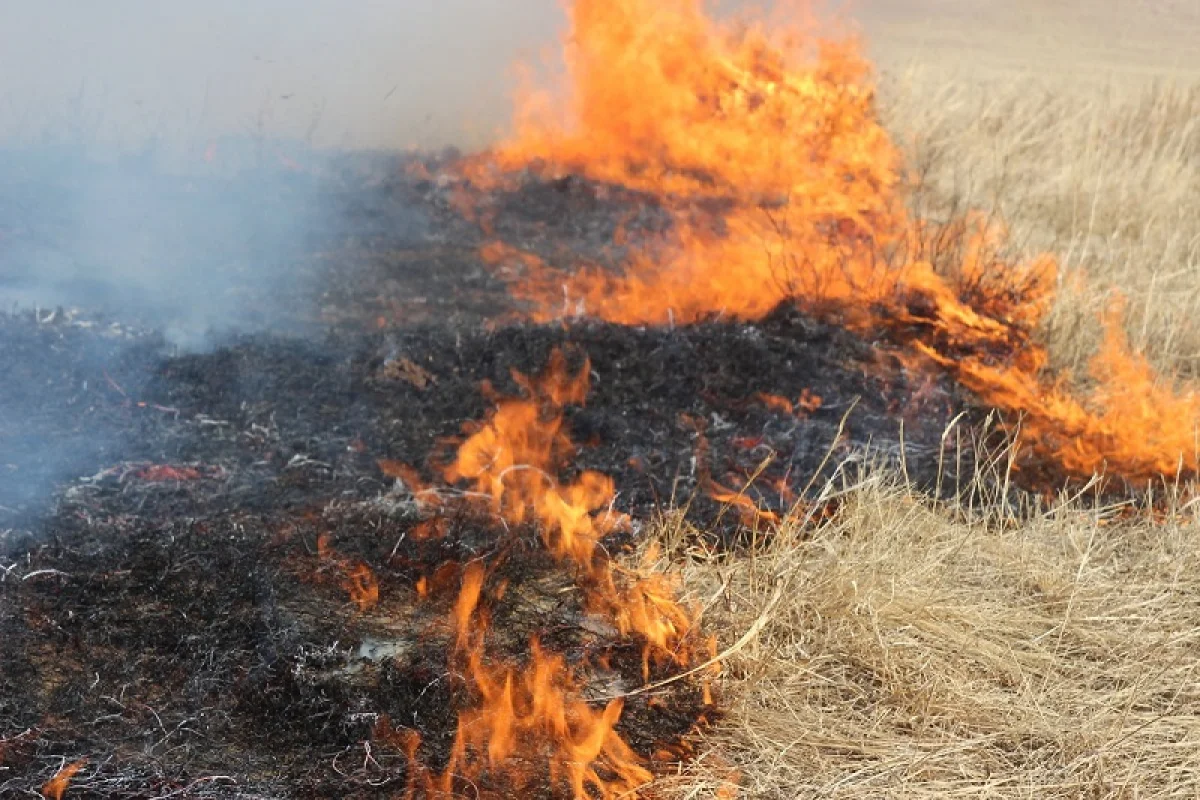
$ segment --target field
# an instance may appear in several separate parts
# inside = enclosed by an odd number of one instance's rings
[[[732,711],[708,736],[706,752],[687,772],[662,784],[678,797],[1194,797],[1200,790],[1200,690],[1196,674],[1200,632],[1199,527],[1189,489],[1166,482],[1155,487],[1169,509],[1155,518],[1090,501],[1086,489],[1022,513],[934,504],[911,493],[895,475],[854,473],[828,490],[845,496],[843,511],[834,521],[791,520],[747,555],[719,556],[689,549],[686,529],[664,522],[662,539],[687,570],[686,582],[712,629],[725,632],[723,694]],[[1054,362],[1087,383],[1086,362],[1099,343],[1098,316],[1118,291],[1125,296],[1130,341],[1166,376],[1195,379],[1200,362],[1200,61],[1185,43],[1197,33],[1200,14],[1193,3],[946,3],[858,3],[881,74],[880,95],[888,128],[902,145],[917,186],[910,204],[933,219],[976,206],[1005,221],[1019,251],[1053,251],[1064,268],[1053,313],[1040,332]]]
[[[0,150],[0,294],[16,304],[0,318],[0,770],[0,795],[117,798],[403,797],[407,798],[1200,797],[1200,86],[1200,9],[1192,2],[828,0],[855,16],[814,46],[810,16],[714,21],[699,0],[571,0],[559,64],[517,72],[509,129],[481,150],[365,150],[274,138],[263,117],[247,142],[193,136],[190,168],[175,174],[146,152],[112,161],[54,148]],[[396,107],[419,94],[396,83]]]

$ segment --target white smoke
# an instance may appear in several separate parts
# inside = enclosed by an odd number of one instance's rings
[[[553,44],[563,16],[554,0],[192,0],[0,0],[0,305],[69,305],[125,314],[131,310],[185,347],[205,343],[208,332],[270,326],[272,302],[294,308],[297,265],[314,247],[314,237],[336,233],[341,211],[324,166],[347,150],[474,147],[493,139],[510,115],[511,64]],[[420,229],[420,211],[389,207],[397,232]]]
[[[541,49],[553,43],[563,17],[555,0],[109,0],[0,0],[0,142],[76,133],[92,142],[135,147],[152,138],[163,144],[204,148],[212,138],[254,132],[273,137],[306,139],[316,146],[403,148],[451,143],[470,146],[487,141],[508,117],[509,66],[518,58],[536,59]]]

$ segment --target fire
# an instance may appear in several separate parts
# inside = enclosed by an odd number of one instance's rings
[[[519,790],[532,786],[547,773],[553,785],[565,784],[576,798],[628,796],[652,778],[642,761],[614,730],[623,708],[621,700],[611,700],[601,709],[594,709],[579,697],[580,690],[562,656],[546,653],[535,640],[531,645],[531,664],[518,672],[486,666],[482,647],[471,651],[468,670],[481,701],[479,705],[461,714],[448,775],[477,773],[479,760],[503,775],[506,786]],[[546,771],[531,772],[528,764],[545,761]]]
[[[513,370],[513,380],[522,388],[525,398],[502,398],[486,421],[461,445],[453,463],[444,471],[448,482],[469,481],[476,491],[490,498],[494,513],[515,524],[537,521],[547,547],[557,555],[590,566],[598,539],[624,523],[622,516],[604,510],[616,494],[611,478],[596,472],[585,471],[569,483],[561,484],[558,475],[575,450],[564,428],[563,406],[584,403],[588,389],[590,365],[586,360],[575,374],[570,373],[564,352],[555,350],[543,375],[531,378]]]
[[[597,576],[590,600],[591,610],[609,617],[623,636],[636,635],[644,642],[642,653],[643,678],[649,681],[651,664],[673,663],[680,666],[686,665],[693,656],[687,645],[689,635],[694,628],[695,616],[677,602],[679,588],[676,576],[651,571],[650,566],[657,558],[657,549],[652,547],[643,557],[643,567],[638,573],[618,575],[612,568]]]
[[[475,777],[486,773],[494,783],[506,787],[506,796],[526,796],[548,782],[557,790],[567,789],[575,799],[634,797],[638,789],[650,781],[653,776],[614,729],[623,709],[621,700],[613,700],[597,710],[579,698],[580,689],[561,656],[545,652],[536,641],[531,644],[531,664],[519,670],[486,664],[483,647],[471,651],[466,668],[473,692],[480,697],[477,705],[460,713],[458,726],[448,765],[442,773],[434,775],[417,758],[418,737],[414,734],[399,735],[384,724],[376,732],[376,737],[395,742],[408,756],[410,772],[406,796],[460,796],[455,793]]]
[[[586,359],[573,371],[564,352],[555,350],[542,374],[531,376],[512,371],[520,396],[502,396],[484,386],[495,407],[482,422],[470,425],[444,475],[449,482],[469,484],[491,514],[508,525],[536,524],[548,553],[571,565],[588,613],[606,617],[621,637],[633,637],[642,644],[643,677],[649,681],[652,665],[690,665],[695,615],[677,601],[678,581],[653,569],[658,553],[649,549],[638,568],[619,567],[598,543],[628,521],[611,510],[615,490],[609,477],[586,471],[570,479],[563,478],[574,450],[564,419],[565,405],[585,403],[591,367]],[[528,659],[522,664],[501,663],[487,645],[490,625],[489,603],[503,595],[506,583],[490,584],[487,563],[474,560],[461,569],[459,592],[448,616],[452,630],[451,661],[474,702],[459,712],[456,736],[445,769],[435,774],[418,758],[419,737],[381,724],[375,734],[404,752],[409,760],[408,796],[448,796],[483,777],[506,787],[510,796],[523,795],[547,785],[578,798],[630,797],[653,778],[644,759],[633,751],[616,730],[624,707],[620,697],[595,706],[584,698],[584,682],[562,655],[546,651],[536,637],[530,641]],[[420,596],[429,595],[429,583],[422,577],[417,586]]]
[[[546,652],[535,638],[530,644],[530,663],[520,670],[495,665],[486,648],[487,617],[477,610],[485,577],[485,570],[476,561],[464,572],[462,589],[453,611],[456,656],[466,661],[463,670],[479,703],[460,713],[449,764],[438,778],[424,774],[426,787],[448,795],[454,791],[454,779],[487,773],[514,792],[527,792],[547,779],[557,788],[569,788],[575,798],[614,797],[631,794],[653,777],[614,729],[623,709],[620,699],[610,701],[601,709],[594,709],[580,698],[581,688],[561,656]],[[409,768],[423,774],[421,766],[414,762]]]
[[[627,517],[610,510],[616,493],[611,477],[587,470],[565,484],[558,477],[575,449],[564,427],[563,405],[585,403],[589,385],[590,363],[585,359],[577,371],[572,373],[562,350],[554,350],[542,375],[531,377],[513,370],[513,378],[525,396],[497,398],[496,408],[459,447],[455,460],[444,472],[448,481],[471,481],[477,491],[490,499],[492,511],[510,524],[538,523],[546,547],[558,557],[576,563],[586,581],[590,608],[613,619],[622,633],[642,636],[647,648],[647,662],[653,654],[682,664],[683,657],[676,648],[691,628],[688,614],[675,603],[673,587],[666,586],[661,575],[628,575],[617,572],[608,558],[596,558],[599,539],[627,524]]]
[[[339,584],[362,613],[376,606],[379,601],[379,588],[377,579],[370,567],[364,563],[345,559],[330,546],[328,534],[321,534],[317,541],[318,559],[333,564],[341,573]]]
[[[740,492],[734,492],[710,479],[706,484],[707,494],[714,500],[736,510],[743,526],[747,528],[756,530],[760,528],[779,523],[781,519],[779,515],[773,512],[760,509],[750,497]]]
[[[1200,396],[1194,391],[1178,393],[1163,385],[1144,358],[1131,352],[1117,319],[1106,320],[1104,344],[1088,366],[1096,388],[1083,401],[1062,386],[1046,386],[1029,373],[1008,371],[974,358],[954,366],[961,382],[999,409],[1022,414],[1020,443],[1027,449],[1051,449],[1068,472],[1078,475],[1112,472],[1134,479],[1197,473],[1199,453]]]
[[[88,763],[88,759],[84,758],[63,766],[58,772],[42,786],[41,791],[42,796],[51,800],[62,800],[69,787],[74,776]]]
[[[803,417],[816,411],[822,406],[823,402],[822,398],[805,388],[794,402],[783,396],[760,392],[755,395],[755,399],[768,408],[782,413],[791,414]]]
[[[906,210],[903,160],[876,116],[871,70],[854,41],[819,41],[794,19],[720,21],[707,17],[699,0],[573,0],[564,44],[567,84],[565,97],[531,84],[519,93],[513,138],[463,168],[476,187],[500,188],[531,172],[547,178],[571,173],[650,194],[672,217],[670,233],[635,244],[622,273],[575,263],[561,271],[506,242],[490,242],[483,256],[540,320],[581,314],[630,325],[690,323],[718,316],[747,320],[759,319],[783,302],[799,302],[856,330],[883,331],[952,373],[981,399],[1022,421],[1024,464],[1049,464],[1067,476],[1085,478],[1099,471],[1138,483],[1198,469],[1200,398],[1194,391],[1174,392],[1128,346],[1115,320],[1091,371],[1095,391],[1080,395],[1046,372],[1047,354],[1033,336],[1054,299],[1059,267],[1049,255],[1018,263],[998,256],[1008,239],[1004,230],[976,215],[943,226],[916,219]],[[937,248],[955,243],[949,256]]]

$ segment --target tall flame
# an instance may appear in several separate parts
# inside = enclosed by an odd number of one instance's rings
[[[577,174],[650,194],[672,217],[670,233],[635,248],[622,274],[581,264],[562,272],[504,242],[490,242],[483,256],[514,281],[513,293],[530,302],[536,319],[581,313],[624,324],[686,323],[720,315],[746,320],[759,319],[783,301],[801,301],[858,329],[887,329],[954,374],[985,402],[1023,420],[1025,462],[1050,463],[1067,476],[1086,477],[1100,470],[1138,483],[1199,467],[1195,443],[1200,397],[1168,388],[1128,346],[1115,321],[1092,367],[1093,392],[1078,395],[1044,371],[1048,357],[1033,335],[1053,300],[1058,264],[1047,255],[1020,264],[997,257],[1007,238],[1004,231],[975,217],[940,227],[912,217],[905,206],[902,158],[876,116],[871,71],[854,41],[816,41],[798,22],[719,22],[705,15],[699,0],[573,0],[564,47],[569,93],[565,99],[531,85],[519,93],[514,137],[464,169],[476,185],[494,189],[526,169],[548,175]],[[931,242],[958,242],[954,263],[947,265]]]
[[[588,391],[590,366],[586,360],[573,372],[564,353],[555,349],[541,375],[529,376],[512,371],[522,396],[500,396],[485,386],[496,406],[482,422],[472,424],[443,476],[451,483],[468,483],[496,517],[510,524],[536,523],[548,552],[573,566],[589,613],[605,615],[621,636],[639,638],[643,648],[643,675],[649,679],[651,664],[689,664],[688,636],[694,628],[694,616],[676,601],[677,582],[648,568],[656,554],[647,552],[647,569],[620,569],[598,545],[601,538],[626,524],[627,518],[610,510],[615,490],[609,477],[586,471],[567,481],[562,477],[575,450],[565,427],[564,406],[584,403]],[[513,797],[548,785],[578,798],[631,797],[653,777],[642,760],[615,730],[624,706],[618,697],[597,708],[583,698],[583,684],[561,655],[547,652],[535,637],[530,643],[528,662],[520,667],[501,662],[488,647],[490,617],[488,571],[483,561],[473,561],[462,569],[461,588],[448,617],[454,633],[451,657],[476,702],[459,712],[457,732],[445,770],[435,775],[418,758],[419,739],[415,733],[401,734],[382,722],[375,735],[406,752],[410,767],[407,796],[453,796],[462,783],[487,776],[490,783],[504,785]]]

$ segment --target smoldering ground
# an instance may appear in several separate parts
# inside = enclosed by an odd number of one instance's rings
[[[77,479],[121,454],[140,388],[157,359],[222,347],[229,337],[247,334],[317,337],[325,331],[324,298],[351,278],[356,265],[335,255],[352,238],[367,236],[381,249],[426,241],[431,234],[427,215],[400,196],[362,190],[404,167],[395,151],[484,144],[507,117],[508,64],[552,39],[560,14],[553,0],[492,3],[480,0],[428,3],[309,0],[161,4],[152,0],[118,0],[103,4],[0,0],[0,306],[5,380],[0,396],[0,514],[40,506],[57,482]]]
[[[508,114],[508,65],[553,39],[560,14],[553,0],[522,0],[516,4],[468,0],[432,4],[319,0],[169,4],[135,0],[81,6],[64,0],[35,4],[3,0],[0,36],[0,301],[27,307],[63,304],[119,312],[163,329],[174,343],[194,348],[212,331],[270,326],[274,304],[294,311],[295,262],[328,235],[337,235],[341,210],[325,179],[330,158],[351,151],[481,145],[494,136]],[[404,217],[396,227],[411,231],[419,222]]]

